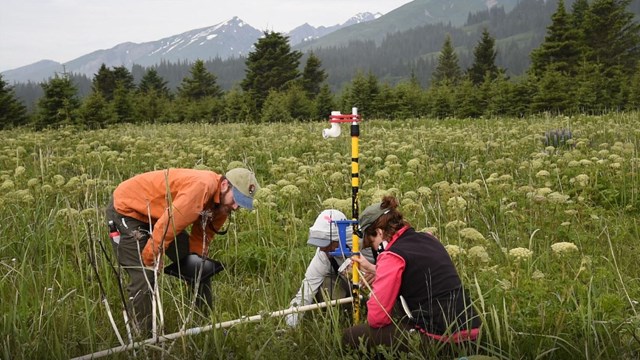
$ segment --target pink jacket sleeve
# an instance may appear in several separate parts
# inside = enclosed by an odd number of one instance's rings
[[[403,258],[396,254],[391,252],[383,252],[378,256],[376,268],[376,273],[371,296],[367,303],[368,314],[367,318],[369,325],[374,328],[379,328],[391,324],[392,320],[391,317],[393,308],[399,295],[399,291],[401,286],[402,275],[405,268],[405,262]]]

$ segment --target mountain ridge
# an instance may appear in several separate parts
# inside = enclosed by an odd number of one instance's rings
[[[162,61],[170,62],[204,60],[215,58],[227,59],[245,56],[254,49],[254,44],[263,36],[263,32],[246,23],[235,15],[230,19],[211,26],[189,30],[182,33],[157,40],[139,43],[129,42],[120,43],[111,48],[96,50],[67,62],[61,63],[50,60],[45,60],[2,72],[4,80],[10,83],[45,81],[56,73],[67,72],[92,77],[103,63],[108,67],[119,66],[124,66],[130,69],[134,64],[145,66],[157,65]],[[328,27],[320,26],[316,28],[308,24],[297,27],[284,35],[290,36],[290,43],[303,42],[318,38],[344,27],[376,19],[382,15],[378,13],[363,12],[355,15],[343,23]]]

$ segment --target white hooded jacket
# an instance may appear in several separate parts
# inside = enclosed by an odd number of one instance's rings
[[[306,270],[305,276],[297,293],[290,303],[291,308],[292,307],[314,304],[314,299],[325,279],[334,275],[340,276],[344,282],[349,283],[349,280],[343,274],[336,274],[332,266],[329,255],[318,247]],[[310,229],[310,237],[316,237],[316,239],[310,239],[308,243],[317,242],[319,234],[325,233],[324,238],[331,241],[338,241],[337,230],[337,226],[332,222],[338,220],[346,220],[346,216],[341,212],[337,210],[324,210],[318,217],[315,223]],[[295,313],[287,315],[286,320],[288,325],[294,327],[298,325],[303,313]],[[371,249],[368,248],[361,251],[361,255],[369,260],[372,264],[374,261]],[[346,233],[347,239],[347,245],[351,246],[352,234],[351,226],[349,226]],[[345,258],[339,256],[334,257],[338,266],[344,264]],[[331,218],[331,222],[326,221],[327,218]],[[322,227],[326,227],[324,233]]]

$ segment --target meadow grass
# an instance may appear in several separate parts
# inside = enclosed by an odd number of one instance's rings
[[[638,178],[640,134],[637,112],[598,116],[558,117],[542,116],[519,119],[444,120],[412,119],[401,121],[365,120],[360,124],[360,208],[387,194],[397,195],[406,218],[416,229],[434,232],[446,246],[484,322],[480,343],[467,348],[422,349],[415,343],[409,355],[382,351],[382,357],[415,359],[480,354],[502,359],[631,359],[640,357],[639,278],[638,253],[640,203]],[[283,124],[226,124],[124,125],[104,130],[86,131],[70,128],[33,132],[22,129],[1,132],[3,142],[0,152],[0,359],[71,358],[118,346],[92,265],[93,258],[121,337],[126,337],[114,260],[103,213],[113,189],[124,180],[141,172],[172,167],[210,169],[221,173],[240,164],[255,169],[262,186],[253,212],[240,211],[231,216],[227,235],[215,237],[209,256],[223,262],[227,268],[214,278],[214,309],[206,318],[193,310],[189,288],[175,278],[160,277],[166,333],[285,309],[298,287],[315,249],[306,246],[307,230],[320,211],[331,206],[351,214],[350,136],[324,140],[320,135],[327,122]],[[279,317],[196,335],[116,355],[109,358],[303,358],[359,358],[340,346],[341,332],[351,319],[336,308],[307,312],[301,327],[291,331]],[[542,145],[545,130],[571,128],[574,138],[557,148]]]

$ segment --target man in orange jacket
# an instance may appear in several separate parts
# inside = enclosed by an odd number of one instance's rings
[[[137,175],[121,183],[115,190],[106,211],[107,219],[114,222],[120,234],[119,242],[112,241],[119,262],[127,271],[130,277],[128,291],[137,327],[146,335],[150,335],[152,327],[152,290],[154,286],[154,268],[162,270],[164,253],[175,263],[194,253],[206,259],[209,245],[215,234],[225,233],[220,230],[231,213],[240,207],[252,209],[254,196],[259,187],[254,173],[247,169],[237,168],[227,172],[224,176],[211,171],[188,169],[173,169],[153,171]],[[201,282],[198,291],[198,304],[211,306],[210,278]]]

